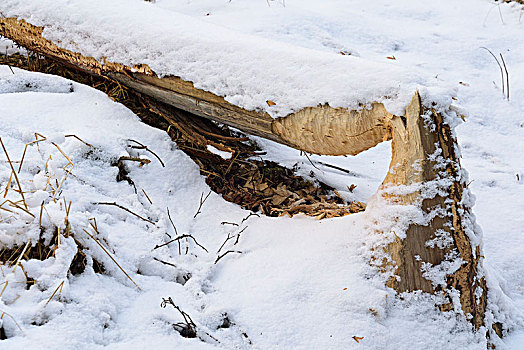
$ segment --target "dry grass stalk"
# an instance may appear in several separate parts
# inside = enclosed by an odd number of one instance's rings
[[[4,281],[6,282],[0,283],[1,286],[3,284],[4,286],[1,292],[0,291],[0,296],[1,298],[8,285],[9,281]]]
[[[26,251],[29,247],[31,243],[31,239],[29,239],[23,249],[16,262],[14,267],[12,271],[14,273],[20,262],[24,255]]]
[[[4,197],[3,195],[4,199],[7,195],[11,184],[13,174],[11,173],[8,181],[4,192]]]
[[[0,310],[1,314],[2,313],[0,317],[0,320],[3,320],[4,315],[6,315],[10,317],[18,328],[23,332],[23,330],[18,323],[14,317],[8,313],[2,310]]]
[[[50,143],[55,146],[64,157],[68,160],[68,164],[66,164],[63,168],[63,169],[66,173],[62,179],[61,180],[59,184],[57,182],[57,186],[55,190],[54,188],[53,194],[53,198],[56,203],[55,193],[56,195],[59,191],[61,187],[67,178],[72,172],[74,168],[74,164],[72,160],[64,153],[56,143],[52,142]]]
[[[4,203],[6,202],[11,206],[21,210],[25,212],[29,215],[33,217],[35,217],[34,214],[33,214],[26,209],[18,205],[17,202],[14,202],[10,200],[6,200]]]
[[[112,256],[107,250],[94,236],[90,234],[87,230],[83,229],[84,232],[104,251],[117,266],[125,275],[137,288],[137,289],[141,291],[142,290],[137,284],[127,273],[120,265]]]
[[[66,139],[67,137],[71,137],[75,138],[89,147],[94,148],[94,146],[84,141],[76,135],[72,134],[65,135]]]
[[[39,142],[44,141],[47,139],[40,134],[39,133],[35,133],[35,139],[37,140],[27,143],[24,148],[24,149],[20,162],[18,170],[18,173],[20,173],[27,149],[29,146],[36,143],[38,147],[38,144]],[[39,140],[38,138],[39,136],[43,138]]]
[[[55,290],[50,297],[46,303],[45,306],[50,302],[57,292],[60,294],[62,292],[63,286],[65,281],[62,281]]]
[[[6,149],[1,137],[0,138],[0,143],[6,156],[11,168],[18,186],[20,192],[19,192],[21,196],[26,210],[28,210],[28,208],[19,180],[12,163]]]

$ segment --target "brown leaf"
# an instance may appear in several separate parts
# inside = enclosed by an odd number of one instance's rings
[[[354,336],[352,337],[357,343],[361,342],[359,341],[364,339],[364,337],[362,337]]]
[[[273,196],[271,200],[272,204],[277,206],[282,204],[288,197],[289,196],[282,196],[277,194]]]
[[[276,104],[275,102],[271,100],[267,100],[266,102],[270,107],[276,105]]]
[[[392,60],[396,60],[396,57],[394,56],[388,56],[385,58]]]

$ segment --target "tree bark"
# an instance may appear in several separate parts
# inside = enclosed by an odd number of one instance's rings
[[[396,265],[396,276],[401,278],[391,278],[387,284],[399,292],[420,290],[430,293],[445,291],[451,299],[455,293],[464,313],[477,329],[483,325],[487,301],[487,291],[485,277],[481,270],[481,254],[479,242],[472,242],[472,238],[477,239],[476,227],[467,202],[463,201],[465,190],[465,179],[462,174],[460,163],[456,153],[456,141],[449,126],[440,114],[422,106],[419,95],[415,94],[403,117],[396,117],[391,120],[393,131],[392,145],[393,153],[390,169],[382,185],[385,195],[390,202],[402,204],[414,204],[419,206],[427,222],[422,223],[412,222],[407,229],[404,239],[397,239],[388,245],[387,249]],[[440,281],[430,280],[428,268],[447,272],[444,280]],[[412,186],[412,191],[404,191],[400,194],[389,194],[387,189],[399,186]],[[449,303],[441,306],[442,310],[449,310],[453,305]]]
[[[383,141],[392,139],[392,159],[389,172],[378,192],[389,205],[410,205],[416,207],[427,220],[423,222],[410,221],[402,239],[398,237],[384,247],[391,259],[382,265],[394,268],[394,275],[386,284],[399,292],[420,290],[430,293],[444,293],[451,302],[440,306],[444,310],[454,308],[462,311],[477,329],[484,324],[487,289],[482,270],[482,259],[479,243],[475,241],[475,224],[469,208],[462,198],[467,191],[456,151],[456,143],[451,128],[442,115],[422,105],[419,93],[415,94],[404,116],[396,116],[387,112],[383,104],[377,103],[356,112],[325,105],[307,108],[282,118],[274,119],[265,113],[247,110],[229,103],[222,97],[195,88],[193,84],[174,76],[160,78],[146,65],[127,67],[119,63],[103,62],[64,49],[42,37],[43,28],[14,18],[0,18],[0,34],[37,53],[90,74],[106,77],[151,98],[189,112],[289,146],[309,152],[328,155],[357,154]],[[445,280],[438,282],[427,271],[440,267],[445,272]],[[443,269],[457,261],[462,262],[453,268]],[[392,191],[401,187],[412,190]]]

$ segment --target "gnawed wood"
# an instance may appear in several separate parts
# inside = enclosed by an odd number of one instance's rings
[[[394,116],[387,112],[383,104],[375,103],[369,108],[364,108],[359,111],[351,111],[341,108],[334,108],[327,106],[321,106],[314,108],[308,107],[298,112],[276,120],[273,124],[273,131],[286,141],[297,146],[297,148],[313,153],[329,155],[355,155],[391,138],[390,122]]]
[[[131,67],[108,61],[101,62],[61,48],[56,44],[42,37],[42,28],[14,18],[0,18],[0,34],[39,54],[94,75],[107,77],[157,101],[165,103],[193,114],[235,127],[246,132],[276,141],[308,152],[333,155],[349,154],[354,155],[372,147],[385,140],[392,139],[392,159],[389,172],[382,185],[383,190],[393,186],[404,186],[433,183],[439,179],[446,179],[449,186],[428,197],[418,190],[398,195],[386,195],[389,202],[418,206],[423,213],[438,212],[428,224],[410,224],[406,232],[406,238],[397,240],[386,247],[396,268],[395,273],[398,278],[391,279],[387,284],[399,292],[421,290],[430,293],[441,291],[448,293],[458,291],[460,306],[465,313],[471,315],[471,321],[477,329],[483,324],[486,305],[486,284],[483,277],[478,273],[481,262],[481,256],[478,246],[473,244],[465,229],[469,209],[462,204],[464,184],[460,177],[460,166],[455,150],[456,141],[453,137],[450,128],[439,114],[425,109],[417,92],[403,117],[389,114],[382,104],[376,103],[356,111],[326,106],[309,107],[282,118],[275,119],[263,112],[246,110],[227,102],[224,98],[196,88],[193,84],[176,77],[158,77],[147,65],[138,65]],[[445,285],[436,285],[425,275],[423,263],[435,266],[446,262],[454,254],[464,262],[457,270],[447,276]],[[445,246],[428,246],[428,242],[443,232],[451,237],[450,244]],[[444,169],[439,169],[434,157],[438,152],[445,164]],[[172,118],[171,123],[181,122]]]
[[[43,27],[38,27],[17,18],[0,18],[0,34],[37,53],[83,70],[87,73],[107,77],[154,99],[199,116],[232,126],[248,133],[266,138],[286,145],[313,153],[337,155],[346,154],[357,154],[389,138],[386,122],[392,115],[387,112],[382,104],[374,103],[370,109],[364,108],[360,111],[351,111],[341,108],[334,108],[327,106],[309,107],[283,118],[274,119],[266,113],[246,110],[227,102],[224,98],[196,88],[192,83],[173,76],[159,78],[147,65],[141,64],[130,67],[106,60],[100,62],[92,57],[86,57],[78,53],[67,50],[42,37]]]
[[[406,111],[405,117],[394,117],[391,122],[393,132],[392,143],[393,154],[390,169],[382,185],[386,189],[391,186],[415,186],[417,190],[395,195],[387,195],[389,200],[394,203],[419,205],[424,215],[431,217],[426,225],[412,223],[408,228],[404,239],[398,238],[386,248],[396,266],[395,275],[400,278],[393,278],[388,282],[389,286],[400,292],[420,290],[430,293],[441,291],[448,293],[458,291],[461,309],[477,329],[483,325],[487,301],[487,290],[485,278],[479,271],[481,256],[479,245],[474,245],[466,232],[467,228],[464,220],[470,217],[469,208],[461,202],[465,185],[460,174],[460,164],[455,151],[456,142],[449,126],[445,122],[440,114],[422,107],[419,95],[416,93]],[[452,273],[446,274],[446,285],[436,285],[425,274],[425,266],[435,267],[461,258],[462,264]],[[449,237],[447,243],[428,245],[431,240],[438,239],[437,235]],[[452,305],[442,306],[449,309]]]

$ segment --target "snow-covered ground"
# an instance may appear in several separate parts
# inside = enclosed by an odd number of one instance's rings
[[[368,211],[341,218],[318,221],[308,217],[280,218],[255,217],[212,192],[195,217],[201,198],[210,192],[196,166],[164,133],[146,126],[131,112],[96,90],[61,79],[1,66],[0,71],[0,135],[12,161],[20,161],[26,144],[35,140],[35,132],[47,138],[27,147],[19,178],[31,215],[4,202],[0,211],[0,244],[24,246],[28,239],[37,241],[42,200],[42,226],[64,228],[65,206],[71,204],[68,217],[74,237],[107,271],[96,275],[91,266],[78,276],[67,275],[68,266],[76,251],[75,240],[63,237],[53,257],[44,261],[31,260],[14,269],[2,268],[0,279],[0,312],[6,312],[0,321],[9,339],[0,342],[0,349],[40,348],[73,349],[175,348],[282,349],[485,349],[485,334],[474,334],[465,322],[435,310],[432,297],[414,294],[399,300],[366,263],[369,217]],[[278,43],[277,50],[308,49],[339,61],[340,51],[365,59],[369,66],[398,66],[401,72],[412,69],[420,76],[432,76],[446,86],[455,86],[456,104],[468,113],[466,122],[456,128],[462,151],[462,164],[470,173],[470,188],[477,198],[474,212],[484,233],[485,265],[492,282],[500,285],[506,296],[490,300],[503,310],[514,330],[497,347],[521,350],[524,346],[524,55],[524,17],[521,5],[494,3],[486,0],[444,1],[291,1],[238,0],[222,1],[157,0],[154,4],[134,0],[129,5],[180,13],[234,33],[261,39],[261,43]],[[386,173],[390,155],[389,144],[383,144],[356,157],[312,157],[313,161],[338,165],[352,171],[349,175],[317,164],[320,170],[312,167],[297,151],[263,140],[258,140],[268,152],[267,157],[290,166],[298,162],[302,175],[310,172],[359,200],[366,200],[373,194]],[[183,338],[171,327],[183,318],[172,306],[161,307],[162,298],[170,297],[197,325],[197,338]],[[499,68],[483,46],[504,56],[510,75],[510,101],[504,99],[501,92]],[[125,161],[137,191],[125,181],[116,182],[116,162],[120,156],[148,157],[150,164]],[[3,197],[12,169],[0,150],[0,192]],[[181,240],[181,255],[176,241],[154,250],[176,234],[167,215],[167,208],[179,234],[190,234],[193,238]],[[10,189],[1,201],[20,201],[16,179],[11,179]],[[99,242],[128,274],[130,279],[84,230],[95,236],[92,217],[96,219]],[[3,6],[30,12],[30,1],[7,0]],[[165,167],[149,151],[133,149],[131,139],[144,143],[163,160]],[[118,207],[96,203],[115,202],[154,223],[148,222]],[[37,282],[26,290],[24,271]],[[357,184],[354,195],[347,192],[346,185]],[[228,250],[233,250],[215,263],[216,259]],[[50,239],[51,229],[43,234]],[[232,236],[220,250],[228,235]]]

